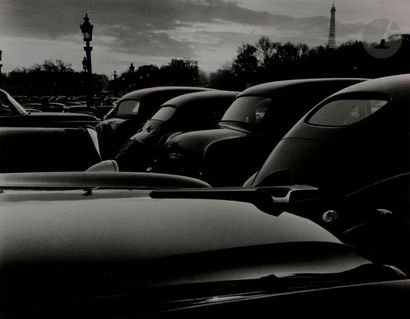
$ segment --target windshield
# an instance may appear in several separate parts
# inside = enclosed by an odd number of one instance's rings
[[[117,112],[117,116],[120,117],[136,116],[138,113],[140,105],[140,101],[134,100],[122,100],[118,105]]]
[[[251,124],[256,124],[260,122],[264,117],[270,106],[272,102],[270,98],[255,96],[244,96],[236,99],[231,105],[225,113],[221,121],[237,122]]]

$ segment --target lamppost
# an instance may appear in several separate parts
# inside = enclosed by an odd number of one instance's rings
[[[3,65],[2,62],[2,50],[0,50],[0,77],[1,75],[1,69]]]
[[[2,50],[0,50],[0,86],[3,86],[2,75],[2,70],[1,70],[3,65],[2,62]]]
[[[112,86],[113,94],[116,98],[118,95],[118,76],[116,70],[115,69],[113,75],[113,79]]]
[[[84,18],[84,22],[80,25],[81,30],[83,34],[83,40],[84,40],[86,44],[84,48],[84,49],[86,53],[86,57],[84,62],[86,62],[87,78],[87,105],[89,106],[93,106],[93,84],[92,73],[91,54],[92,48],[90,45],[91,40],[92,42],[92,38],[93,26],[89,21],[88,15],[86,14]]]
[[[87,72],[87,60],[85,56],[82,61],[82,66],[84,74],[85,73]]]

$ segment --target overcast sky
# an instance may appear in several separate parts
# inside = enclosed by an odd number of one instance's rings
[[[205,71],[213,71],[232,61],[239,46],[244,43],[254,44],[261,36],[266,36],[275,41],[303,42],[312,45],[326,44],[329,30],[329,13],[332,3],[328,0],[65,0],[0,0],[0,48],[3,52],[3,71],[8,72],[17,67],[29,67],[48,59],[60,59],[71,64],[75,70],[80,70],[84,54],[82,36],[79,26],[83,21],[83,16],[87,12],[94,27],[92,59],[94,73],[104,73],[111,77],[114,70],[120,73],[126,70],[131,62],[136,66],[144,64],[166,65],[172,58],[188,58],[197,60],[201,69]],[[381,18],[389,19],[397,24],[402,32],[410,32],[410,0],[335,0],[337,25],[336,30],[338,43],[353,39],[361,40],[364,27],[373,20]]]

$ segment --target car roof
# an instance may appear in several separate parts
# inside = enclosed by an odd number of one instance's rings
[[[366,92],[370,93],[372,92],[386,94],[392,96],[403,97],[407,96],[410,89],[410,74],[403,74],[401,75],[397,75],[373,79],[352,85],[341,90],[332,95],[333,96],[343,94],[347,94],[359,92]]]
[[[213,90],[215,91],[211,91],[197,92],[189,93],[175,97],[169,100],[162,104],[162,106],[168,105],[172,105],[177,106],[183,104],[193,103],[199,100],[202,100],[218,98],[234,98],[240,92],[234,91],[227,91]]]
[[[205,91],[212,90],[208,88],[189,86],[157,86],[159,87],[154,87],[141,89],[130,92],[124,95],[120,98],[120,100],[131,99],[137,99],[143,97],[147,95],[156,94],[162,92],[175,91],[188,92],[201,91]]]
[[[290,80],[276,81],[259,84],[244,90],[237,96],[252,95],[269,95],[277,91],[287,89],[294,89],[295,87],[299,87],[317,84],[330,83],[338,83],[351,82],[352,85],[358,82],[366,81],[368,79],[360,78],[311,78],[309,79],[298,79]]]

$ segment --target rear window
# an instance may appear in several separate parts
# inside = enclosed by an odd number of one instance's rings
[[[347,126],[358,122],[368,117],[376,112],[388,103],[388,100],[378,99],[344,99],[342,100],[338,100],[332,101],[324,105],[311,116],[308,120],[308,124],[328,126]]]
[[[270,98],[261,97],[257,96],[244,96],[236,99],[228,109],[225,113],[221,121],[229,121],[246,123],[255,124],[259,123],[265,115],[272,101]]]
[[[133,116],[137,115],[139,110],[140,104],[140,102],[136,100],[122,100],[118,105],[117,115],[120,116]]]
[[[152,120],[164,121],[164,122],[169,120],[175,112],[176,110],[176,108],[171,106],[163,106],[165,107],[161,107],[152,117]]]

